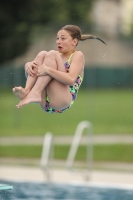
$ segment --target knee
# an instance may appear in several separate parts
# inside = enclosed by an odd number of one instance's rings
[[[51,51],[47,52],[46,57],[55,57],[56,55],[56,51],[54,50],[49,50]]]
[[[47,53],[47,51],[42,51],[37,54],[37,58],[43,58],[41,59],[45,58],[45,57]]]
[[[56,51],[55,50],[51,50],[47,53],[54,55],[56,54]]]

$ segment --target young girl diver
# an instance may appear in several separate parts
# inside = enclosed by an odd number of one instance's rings
[[[41,51],[32,62],[27,62],[25,65],[25,70],[27,78],[26,84],[25,88],[19,87],[14,87],[13,92],[20,100],[19,104],[15,107],[20,108],[25,105],[35,102],[40,104],[41,108],[45,111],[51,113],[61,113],[69,109],[76,99],[78,91],[83,80],[84,74],[84,70],[85,60],[84,56],[82,52],[76,50],[79,41],[83,41],[89,39],[97,39],[106,44],[103,40],[92,35],[83,35],[79,27],[74,25],[66,25],[59,30],[57,34],[56,44],[57,44],[58,51],[53,50],[49,51]]]

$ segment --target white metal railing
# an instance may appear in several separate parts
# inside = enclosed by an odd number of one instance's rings
[[[87,145],[87,167],[86,176],[86,180],[89,180],[90,178],[90,174],[92,169],[92,165],[93,149],[93,140],[92,135],[93,137],[92,128],[92,124],[88,121],[81,121],[78,125],[75,132],[73,139],[68,156],[66,162],[66,166],[68,169],[72,169],[72,164],[73,166],[74,159],[76,155],[77,150],[82,136],[84,129],[85,129],[89,130],[87,132],[87,137],[88,135],[86,143]]]
[[[46,133],[44,137],[43,146],[41,158],[40,164],[43,171],[45,171],[46,175],[48,181],[50,181],[50,168],[52,164],[51,161],[52,163],[53,155],[53,138],[52,133],[48,132],[49,133]]]

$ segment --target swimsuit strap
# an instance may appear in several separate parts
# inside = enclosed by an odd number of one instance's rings
[[[72,57],[75,52],[71,54],[69,58],[66,62],[70,65],[70,62]],[[62,54],[61,52],[60,55]]]
[[[70,65],[70,61],[74,53],[72,53],[69,58],[67,62],[68,62],[69,66]]]
[[[81,80],[82,82],[83,79],[79,74],[78,76]]]

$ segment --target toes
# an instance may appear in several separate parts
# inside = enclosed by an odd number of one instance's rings
[[[20,108],[20,105],[16,105],[17,108]]]
[[[17,108],[21,108],[23,106],[19,105],[16,105]]]
[[[18,103],[20,104],[16,105],[17,108],[20,108],[24,105],[22,104]]]

